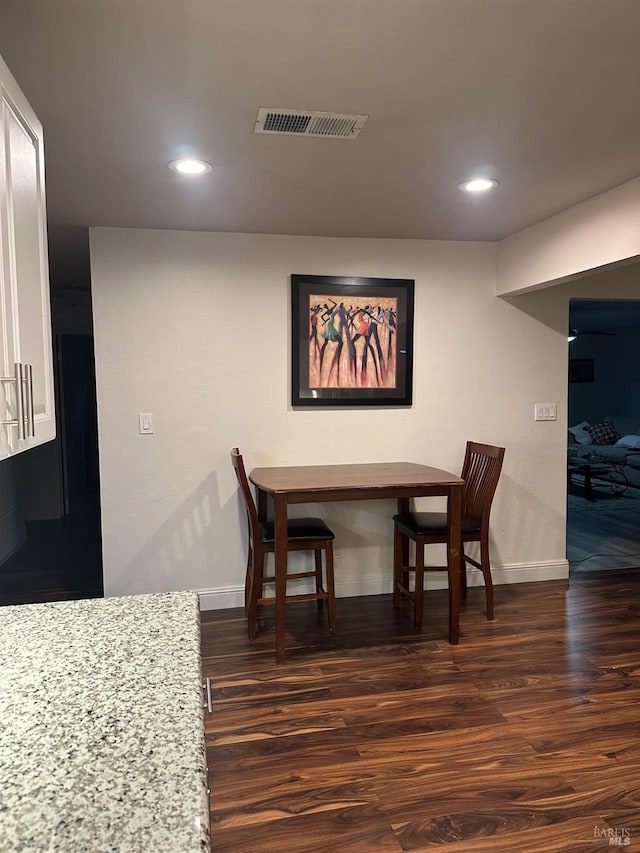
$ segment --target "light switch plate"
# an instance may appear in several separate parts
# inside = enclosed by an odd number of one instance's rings
[[[139,434],[143,435],[146,434],[153,434],[154,431],[153,426],[153,413],[139,413]]]
[[[534,413],[534,421],[557,421],[557,404],[545,403],[541,404],[535,404]]]

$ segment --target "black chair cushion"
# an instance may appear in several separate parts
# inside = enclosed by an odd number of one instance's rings
[[[332,540],[336,537],[333,532],[325,523],[322,519],[313,517],[305,517],[307,518],[289,519],[287,524],[288,536],[288,540],[298,541],[305,540]],[[263,542],[274,542],[275,538],[274,527],[274,521],[269,521],[265,522],[260,522],[261,533]]]
[[[418,512],[396,515],[393,519],[403,534],[411,536],[441,536],[445,541],[447,536],[447,512]],[[462,534],[480,533],[480,523],[467,516],[462,516]]]

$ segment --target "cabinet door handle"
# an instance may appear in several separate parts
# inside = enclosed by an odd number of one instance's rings
[[[34,406],[33,383],[33,369],[32,364],[24,364],[23,369],[26,382],[27,409],[26,418],[28,435],[31,437],[35,437],[35,421]]]
[[[207,709],[209,714],[213,713],[212,712],[212,707],[211,684],[210,679],[211,678],[207,677],[205,683],[201,686],[206,693],[206,697],[204,705]]]
[[[18,438],[24,440],[27,438],[27,432],[25,420],[26,416],[25,409],[24,386],[23,365],[20,363],[15,363],[16,399],[16,406],[18,426]]]
[[[24,440],[27,436],[27,432],[25,422],[25,402],[24,397],[23,366],[21,363],[15,363],[14,368],[14,377],[4,377],[0,378],[1,383],[2,382],[15,384],[16,394],[16,419],[1,421],[6,425],[16,425],[18,428],[18,440]]]

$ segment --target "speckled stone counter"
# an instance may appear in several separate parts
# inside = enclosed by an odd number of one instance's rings
[[[210,850],[200,662],[200,627],[197,594],[183,592],[119,598],[0,607],[0,850],[5,851],[132,851],[171,852]]]

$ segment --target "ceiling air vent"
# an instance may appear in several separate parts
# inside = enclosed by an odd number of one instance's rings
[[[363,115],[332,113],[311,111],[259,108],[255,128],[256,133],[295,135],[332,138],[355,139],[369,116]]]

